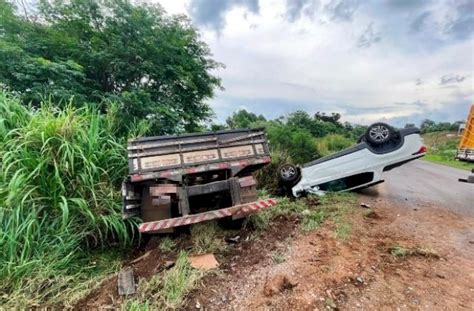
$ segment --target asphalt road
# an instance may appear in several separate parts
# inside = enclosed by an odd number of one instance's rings
[[[374,190],[378,192],[378,197],[401,203],[400,205],[415,208],[429,208],[436,207],[450,210],[461,214],[474,216],[474,184],[462,183],[458,181],[458,178],[466,178],[471,172],[420,160],[416,160],[385,173],[384,178],[385,182],[376,186]]]

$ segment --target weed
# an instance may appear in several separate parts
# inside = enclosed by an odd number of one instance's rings
[[[389,251],[393,256],[402,258],[412,256],[418,256],[430,258],[436,258],[436,259],[440,257],[433,249],[426,247],[417,247],[407,248],[402,246],[398,244],[396,244],[390,247],[389,246]]]
[[[352,231],[352,226],[350,222],[344,221],[340,221],[336,223],[336,227],[335,232],[336,238],[343,239],[341,240],[347,239],[350,235]]]
[[[159,245],[159,249],[164,252],[170,252],[176,249],[176,242],[170,238],[168,237],[164,237],[160,243]]]
[[[215,221],[200,223],[191,226],[191,236],[193,247],[193,252],[199,254],[216,252],[224,250],[225,246],[226,246],[223,238],[219,237],[221,230],[218,225]]]
[[[333,310],[337,309],[337,306],[335,302],[332,298],[328,297],[325,300],[325,304],[328,309]]]
[[[272,259],[275,264],[280,264],[286,261],[287,258],[286,258],[285,254],[284,254],[280,252],[276,252],[272,255]]]
[[[410,255],[410,250],[406,248],[399,245],[394,245],[388,249],[393,256],[398,257],[406,257]]]
[[[306,204],[302,201],[296,200],[292,200],[288,198],[279,198],[277,205],[270,208],[264,210],[258,213],[250,215],[248,218],[247,223],[251,224],[253,227],[259,231],[263,231],[267,229],[272,223],[275,219],[281,216],[289,216],[293,215],[297,216],[307,209]]]
[[[325,210],[324,209],[321,209],[312,211],[307,210],[307,212],[302,214],[304,217],[302,223],[302,229],[305,231],[311,231],[316,229],[320,227],[320,226],[327,216],[327,214]]]
[[[148,311],[153,310],[153,309],[148,302],[144,302],[144,303],[131,299],[133,300],[126,300],[124,304],[121,306],[121,310],[126,311]]]
[[[304,231],[311,231],[317,229],[327,219],[333,220],[336,227],[335,231],[336,237],[344,239],[349,236],[352,228],[349,215],[351,214],[356,203],[356,196],[349,193],[329,193],[321,198],[310,196],[304,199],[292,200],[288,198],[279,198],[277,205],[249,217],[247,222],[251,224],[255,228],[260,231],[266,230],[273,222],[277,218],[281,216],[290,217],[288,216],[296,217],[301,219],[301,226]]]
[[[152,310],[175,309],[182,307],[186,295],[195,287],[196,283],[204,274],[190,267],[188,260],[187,253],[181,251],[174,267],[169,270],[153,276],[148,280],[140,280],[138,285],[137,296],[127,299],[122,307],[123,310]]]

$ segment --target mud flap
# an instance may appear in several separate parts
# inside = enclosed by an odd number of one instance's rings
[[[136,187],[127,180],[122,183],[122,200],[123,198],[122,215],[123,219],[126,219],[135,216],[139,215],[140,211],[141,203],[141,194],[137,191]]]
[[[252,177],[254,176],[249,176],[238,179],[237,185],[239,196],[239,201],[238,203],[234,203],[234,205],[247,203],[256,201],[257,199],[256,184],[256,180]],[[232,217],[233,220],[235,220],[243,218],[247,216],[246,214],[234,214]]]
[[[154,221],[168,219],[172,218],[171,208],[174,200],[175,201],[177,189],[175,185],[152,184],[152,185],[144,187],[143,192],[143,202],[141,210],[141,217],[144,222]],[[171,233],[174,231],[172,227],[167,229],[160,230],[156,233]]]

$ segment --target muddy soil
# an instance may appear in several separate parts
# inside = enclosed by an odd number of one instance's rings
[[[258,234],[249,228],[236,232],[240,237],[238,244],[230,243],[224,253],[215,255],[220,263],[220,270],[203,278],[198,287],[187,298],[184,310],[284,310],[353,310],[474,310],[474,218],[460,215],[432,206],[420,208],[410,208],[374,195],[362,195],[359,200],[369,204],[371,208],[356,207],[352,217],[352,231],[347,239],[335,238],[334,224],[328,221],[320,229],[307,233],[300,231],[298,218],[281,218],[265,232]],[[129,262],[124,265],[133,267],[138,278],[146,278],[165,269],[175,254],[164,254],[158,249],[159,239],[153,239],[132,257],[136,258],[148,252],[148,256],[135,263]],[[116,277],[111,277],[99,288],[77,305],[77,309],[101,309],[109,307],[119,307],[121,298],[117,296]],[[189,236],[182,234],[176,239],[180,249],[190,249]],[[423,250],[402,256],[396,256],[392,253],[395,248],[406,250]]]

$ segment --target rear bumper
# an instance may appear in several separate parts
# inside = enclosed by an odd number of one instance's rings
[[[238,205],[236,205],[231,207],[190,215],[162,220],[143,223],[139,225],[139,231],[142,233],[153,233],[165,229],[187,225],[226,217],[241,217],[276,205],[277,201],[274,199],[266,199]]]

